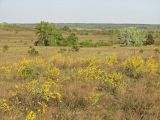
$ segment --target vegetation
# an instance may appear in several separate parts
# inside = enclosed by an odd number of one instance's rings
[[[152,34],[150,33],[148,34],[147,34],[146,38],[145,45],[150,45],[154,44],[154,39]]]
[[[0,104],[0,115],[5,119],[34,119],[57,119],[59,120],[68,118],[71,119],[106,119],[106,117],[112,119],[149,119],[147,118],[158,120],[160,111],[159,94],[159,88],[160,66],[159,59],[149,58],[145,59],[141,56],[132,56],[123,60],[114,55],[108,56],[104,59],[91,57],[85,58],[86,57],[63,56],[63,54],[56,54],[50,58],[31,58],[8,64],[4,64],[0,66],[0,74],[4,81],[9,78],[10,81],[16,81],[15,87],[11,88],[11,92],[7,94],[7,97],[1,97]],[[6,69],[11,72],[5,72]]]
[[[160,116],[160,56],[160,52],[158,44],[160,36],[158,26],[134,25],[138,28],[129,28],[133,25],[107,25],[101,24],[97,27],[90,25],[81,26],[80,28],[66,24],[70,29],[69,31],[63,30],[64,24],[56,25],[45,22],[41,22],[38,29],[33,29],[35,26],[31,24],[30,29],[20,29],[15,35],[15,31],[2,29],[0,28],[0,79],[0,119],[7,120],[85,120],[137,120],[159,120]],[[126,34],[128,40],[128,35],[136,39],[136,43],[132,38],[130,43],[122,47],[120,45],[119,37],[123,38]],[[154,40],[154,44],[150,45],[146,45],[145,42],[150,40]],[[142,44],[147,46],[141,46],[142,41],[137,42],[141,38],[139,35],[145,36]],[[130,33],[120,35],[119,31],[123,31],[124,29]],[[3,50],[5,45],[9,46],[9,50],[5,52]],[[35,34],[36,32],[41,30],[45,30],[40,34]],[[37,46],[33,46],[33,45],[38,38]],[[71,52],[71,51],[76,51],[80,48],[79,52]]]
[[[142,32],[136,28],[125,28],[127,29],[122,29],[120,32],[120,43],[124,46],[142,46],[144,42],[144,39],[143,32]]]
[[[39,53],[34,47],[30,46],[28,52],[29,55],[34,56],[39,54]]]

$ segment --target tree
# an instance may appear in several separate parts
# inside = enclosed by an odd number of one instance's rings
[[[144,44],[146,45],[150,45],[154,44],[154,39],[152,34],[150,33],[148,33],[146,37],[146,40]]]
[[[57,27],[56,29],[56,26],[50,23],[46,22],[42,22],[44,21],[40,22],[40,23],[36,25],[35,30],[36,28],[36,33],[38,37],[38,42],[37,40],[34,44],[37,46],[38,45],[50,46],[54,46],[58,45],[59,46],[63,46],[64,44],[64,39],[61,32]]]
[[[63,31],[70,31],[70,30],[69,26],[65,26],[61,29],[63,29]]]
[[[122,44],[124,46],[142,46],[144,41],[144,39],[143,32],[137,29],[138,28],[130,27],[132,28],[127,28],[120,30],[120,44]]]
[[[79,51],[78,40],[78,38],[75,33],[71,33],[70,36],[68,36],[67,40],[69,45],[71,46],[72,50],[77,51]]]
[[[48,42],[49,44],[48,38],[49,40],[50,35],[52,35],[54,30],[55,30],[55,26],[47,22],[41,21],[43,22],[39,22],[41,23],[37,24],[35,28],[37,36],[38,36],[38,41],[40,42],[37,42],[43,45],[48,46],[49,45]]]

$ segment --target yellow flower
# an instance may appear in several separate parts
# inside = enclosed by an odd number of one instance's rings
[[[5,112],[9,111],[10,110],[10,106],[8,104],[6,99],[4,99],[0,101],[0,109],[4,111]]]
[[[158,70],[158,62],[157,62],[152,58],[151,57],[147,59],[149,60],[146,61],[146,65],[148,72],[156,73]]]
[[[114,64],[118,63],[118,60],[116,55],[109,55],[111,56],[107,56],[105,60],[105,62],[108,66],[112,67]]]
[[[89,65],[87,68],[81,69],[78,71],[78,75],[81,80],[100,80],[105,78],[105,72],[98,67],[99,66],[93,65]]]
[[[36,119],[36,115],[35,112],[31,111],[30,111],[26,117],[26,119],[24,120],[35,120]]]

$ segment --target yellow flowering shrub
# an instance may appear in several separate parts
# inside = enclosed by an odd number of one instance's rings
[[[60,70],[54,66],[49,66],[46,72],[45,71],[45,76],[49,78],[50,79],[57,79],[57,78],[60,74]]]
[[[121,82],[123,75],[121,73],[117,72],[115,72],[107,74],[107,79],[106,77],[105,83],[113,87],[122,87],[123,85],[122,86]]]
[[[130,57],[126,60],[124,61],[123,66],[125,74],[131,77],[138,78],[142,76],[143,76],[144,73],[146,73],[145,64],[145,63],[144,59],[140,56],[134,56]]]
[[[52,81],[40,80],[34,80],[32,81],[27,83],[21,84],[23,85],[16,86],[15,90],[13,91],[11,99],[14,101],[17,101],[18,99],[18,102],[20,105],[33,110],[33,109],[39,111],[39,110],[44,111],[42,106],[39,104],[45,103],[47,105],[51,102],[60,102],[61,100],[61,94],[57,92],[57,87],[56,83]]]
[[[10,111],[11,108],[10,107],[6,99],[2,99],[1,101],[0,99],[0,111],[6,112]]]
[[[30,111],[26,117],[26,119],[24,120],[35,120],[36,118],[36,113],[34,111]]]
[[[118,63],[118,59],[116,55],[109,55],[111,56],[107,56],[105,60],[105,64],[109,66],[110,67],[111,67],[115,64]]]
[[[158,66],[159,66],[157,61],[156,61],[152,58],[151,57],[147,59],[146,64],[146,68],[148,72],[154,73],[158,72]]]
[[[89,66],[85,68],[81,68],[78,72],[78,75],[81,80],[100,80],[105,78],[105,71],[101,70],[98,66],[94,65],[89,65]]]

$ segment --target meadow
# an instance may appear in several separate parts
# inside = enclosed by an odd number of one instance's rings
[[[34,47],[40,54],[33,56],[28,53],[29,46],[33,46],[38,37],[33,29],[27,29],[16,31],[0,29],[0,34],[0,120],[160,120],[160,54],[159,50],[160,46],[157,44],[147,46],[135,47],[131,46],[125,47],[121,47],[118,43],[118,38],[117,34],[103,34],[99,28],[91,29],[82,28],[75,31],[73,27],[73,31],[78,33],[77,34],[79,41],[91,40],[95,42],[101,40],[112,41],[113,45],[98,47],[83,47],[77,52],[71,51],[68,46],[66,47],[60,46],[34,46]],[[68,36],[70,32],[64,30],[63,35]],[[160,41],[160,37],[155,37],[156,41]]]

